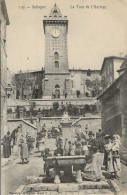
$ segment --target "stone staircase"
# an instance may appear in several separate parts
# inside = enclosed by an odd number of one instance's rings
[[[17,195],[21,195],[34,194],[38,194],[43,195],[41,194],[56,195],[81,195],[88,194],[99,195],[106,194],[108,195],[113,194],[117,194],[118,190],[119,189],[116,189],[110,180],[108,181],[93,182],[91,181],[84,181],[81,183],[63,183],[59,184],[49,183],[42,183],[42,182],[40,179],[41,183],[27,184],[29,185],[23,185],[18,188],[14,194]]]

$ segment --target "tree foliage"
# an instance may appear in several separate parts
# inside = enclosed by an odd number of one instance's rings
[[[31,90],[33,87],[33,85],[35,81],[35,78],[29,73],[23,73],[20,71],[17,75],[16,73],[12,79],[12,85],[16,87],[16,90],[20,91],[19,92],[19,97],[20,95],[21,99],[24,99],[24,93],[25,89],[27,91],[29,86],[31,86]]]
[[[95,97],[99,95],[102,91],[102,85],[101,80],[97,77],[93,78],[95,79],[89,80],[89,82],[87,82],[87,87],[88,89],[91,93],[93,97]]]
[[[59,106],[59,102],[53,102],[53,108],[55,111],[58,110]]]

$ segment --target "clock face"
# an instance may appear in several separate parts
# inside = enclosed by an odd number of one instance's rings
[[[53,28],[51,33],[54,38],[56,38],[60,36],[61,32],[62,31],[58,28]]]

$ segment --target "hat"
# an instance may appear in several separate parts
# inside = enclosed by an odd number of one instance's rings
[[[106,134],[104,138],[106,139],[111,138],[111,136],[107,134],[107,136]]]
[[[91,131],[89,131],[88,135],[93,135],[94,137],[94,133]]]

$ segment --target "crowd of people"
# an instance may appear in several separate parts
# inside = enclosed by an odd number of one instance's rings
[[[119,179],[120,177],[120,173],[121,169],[120,164],[120,144],[121,146],[120,140],[120,136],[115,134],[111,137],[110,135],[104,135],[103,130],[99,129],[95,136],[94,132],[90,131],[89,130],[88,136],[89,134],[89,139],[86,139],[84,135],[80,134],[77,134],[75,139],[73,140],[68,140],[67,137],[63,146],[63,138],[62,138],[59,133],[56,137],[56,145],[57,149],[55,151],[53,155],[58,156],[71,156],[76,155],[74,156],[81,155],[85,155],[86,157],[86,163],[84,166],[83,171],[83,175],[84,179],[88,180],[97,181],[102,179],[103,177],[102,173],[101,168],[105,166],[106,171],[108,171],[111,179],[115,179],[113,178]],[[46,152],[43,152],[43,155],[42,155],[44,159],[49,156],[51,156],[50,150],[46,147]],[[49,173],[49,168],[46,164],[45,167],[47,167],[46,172]]]
[[[63,144],[62,129],[59,124],[57,128],[52,126],[50,130],[46,128],[44,123],[41,130],[37,135],[36,142],[36,146],[41,153],[41,155],[44,159],[51,155],[60,156],[72,156],[85,155],[86,161],[83,171],[83,177],[88,180],[96,181],[101,179],[102,175],[98,167],[102,167],[105,166],[106,171],[110,172],[110,178],[113,179],[115,178],[119,180],[121,168],[120,164],[120,147],[121,145],[120,140],[120,136],[115,134],[111,136],[109,135],[105,135],[103,131],[100,128],[96,134],[92,131],[88,132],[89,139],[84,135],[86,134],[76,132],[76,136],[71,140],[65,139]],[[22,164],[29,162],[30,153],[33,147],[33,142],[36,140],[31,137],[29,133],[23,134],[22,125],[18,125],[10,134],[9,130],[5,136],[4,135],[3,142],[3,154],[4,158],[9,158],[13,152],[19,148],[19,152]],[[50,149],[45,147],[45,138],[55,138],[56,150],[52,154]],[[49,173],[48,166],[45,164],[44,168],[47,173]]]
[[[9,130],[5,136],[4,135],[3,142],[3,156],[4,158],[8,158],[10,157],[12,153],[19,153],[21,160],[21,162],[22,164],[30,162],[29,161],[30,153],[33,147],[33,144],[34,140],[27,131],[26,135],[25,133],[24,135],[22,129],[22,124],[21,124],[15,128],[12,132],[12,133],[9,132]]]

